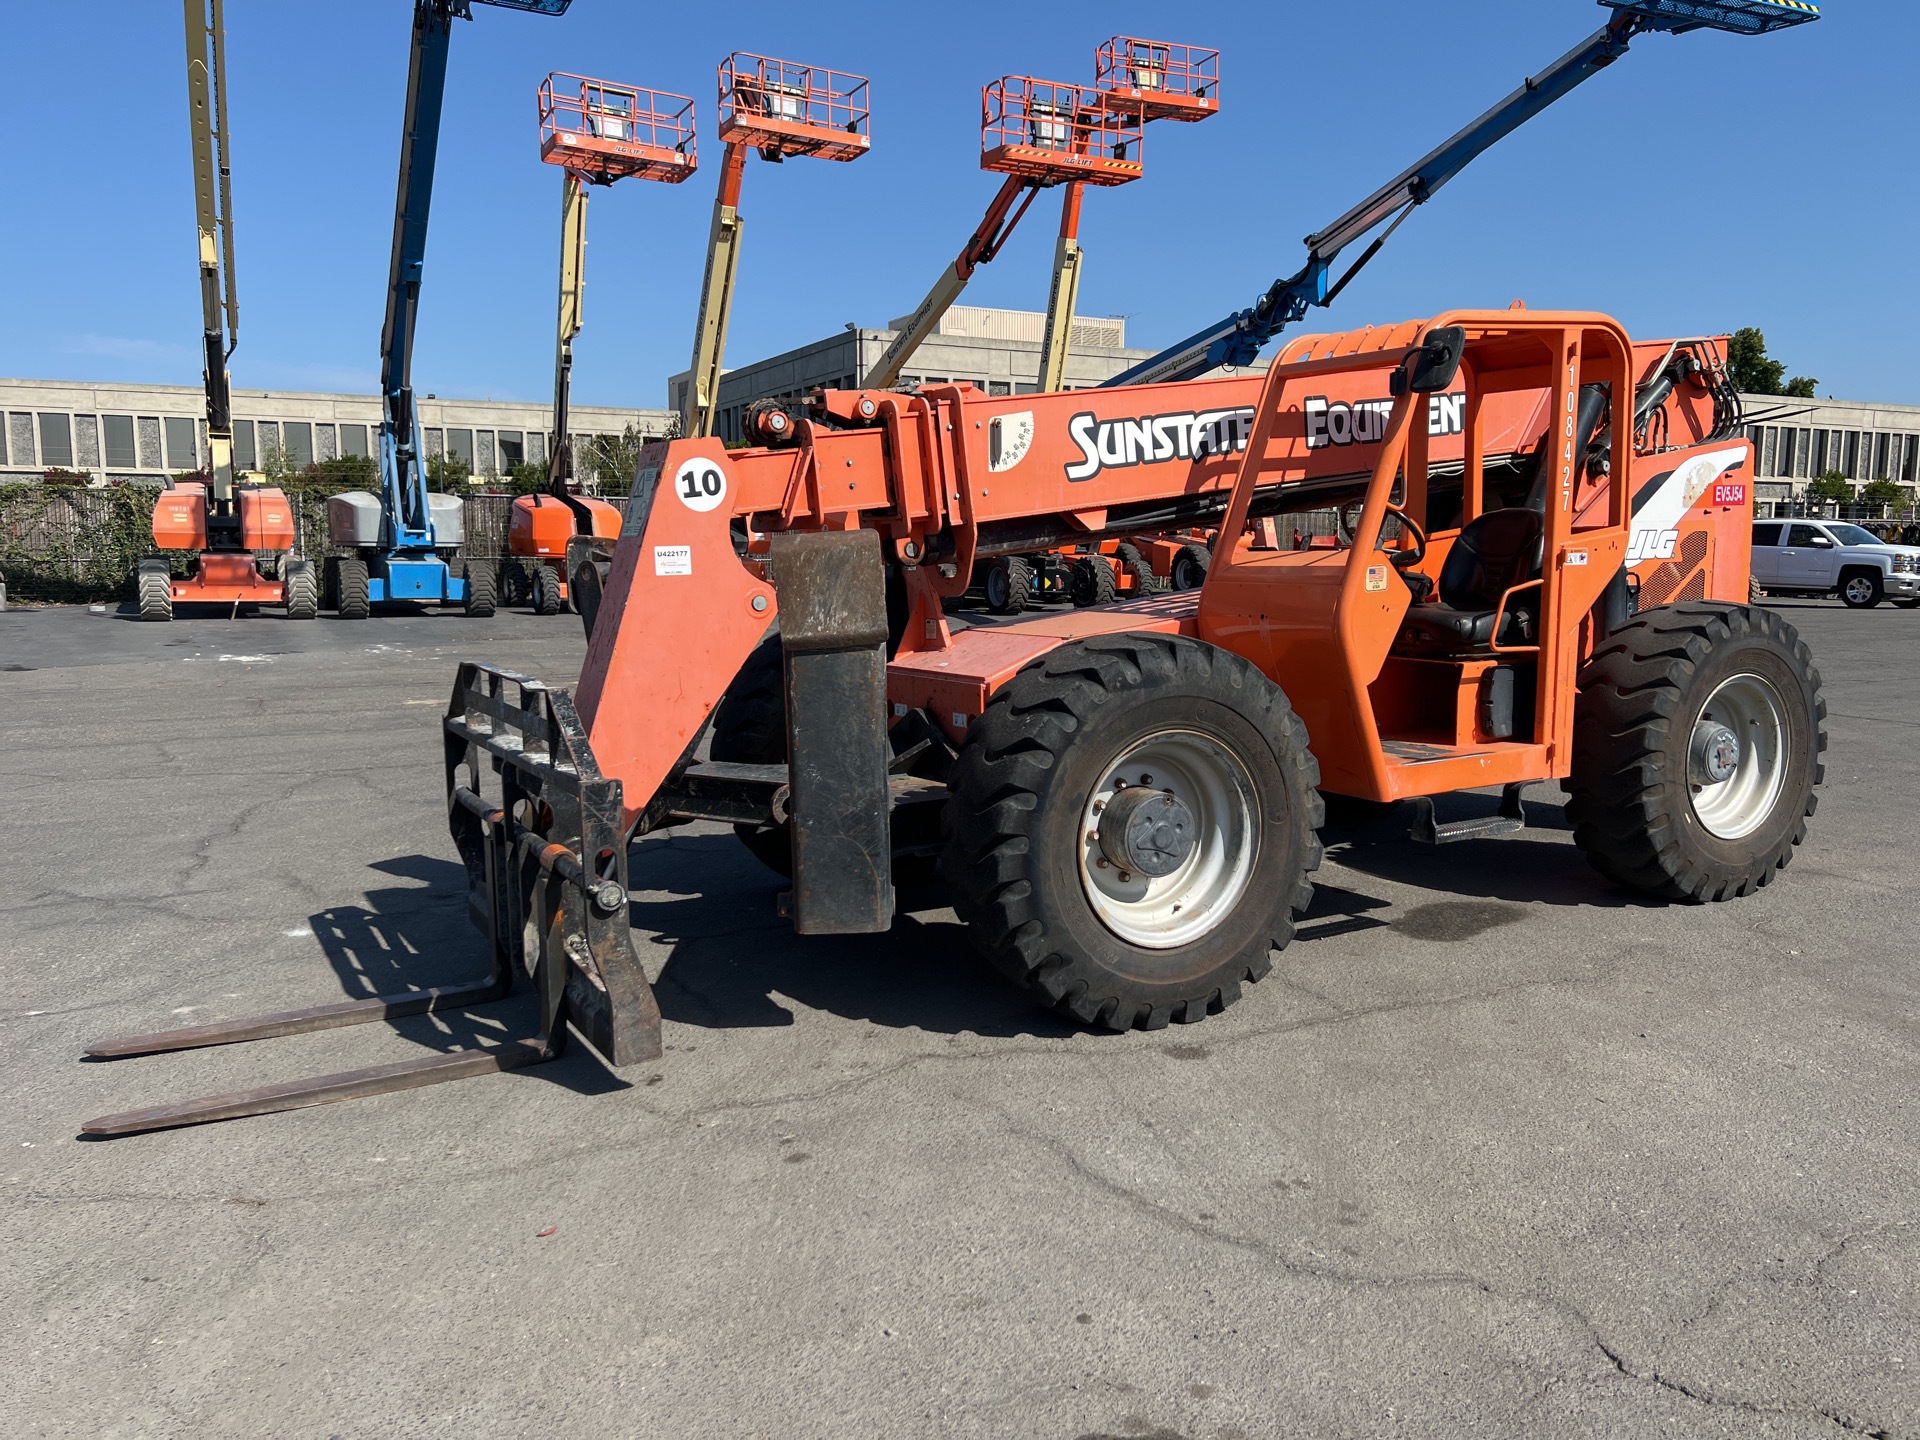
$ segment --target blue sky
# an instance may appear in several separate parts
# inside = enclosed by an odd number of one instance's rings
[[[550,69],[690,93],[700,105],[702,171],[680,187],[631,180],[593,194],[585,330],[576,348],[576,398],[583,403],[664,405],[666,375],[686,365],[720,149],[714,138],[714,64],[738,48],[857,71],[872,77],[874,150],[855,163],[750,161],[741,208],[747,226],[729,355],[740,362],[909,311],[975,225],[998,180],[978,170],[978,87],[1004,72],[1091,81],[1095,44],[1117,31],[1205,43],[1223,50],[1223,113],[1200,126],[1155,125],[1142,181],[1087,197],[1082,313],[1127,315],[1130,344],[1165,345],[1238,306],[1301,261],[1301,240],[1596,27],[1604,13],[1588,0],[1356,0],[1171,7],[1145,4],[970,9],[966,20],[935,7],[580,0],[559,20],[481,6],[456,30],[414,375],[419,390],[471,397],[542,399],[550,395],[560,172],[538,162],[534,90]],[[1914,96],[1920,6],[1831,0],[1820,23],[1764,38],[1645,36],[1627,59],[1485,156],[1409,222],[1315,331],[1507,301],[1607,310],[1648,337],[1762,326],[1775,354],[1840,398],[1920,403]],[[173,0],[14,1],[0,24],[0,45],[44,58],[0,93],[10,217],[0,229],[0,374],[196,384],[198,315],[180,8]],[[242,321],[233,379],[247,388],[372,390],[376,381],[411,6],[407,0],[227,0]],[[1047,196],[968,292],[967,303],[1043,309],[1058,204]]]

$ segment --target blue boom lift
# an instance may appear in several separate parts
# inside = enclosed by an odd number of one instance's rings
[[[327,603],[344,619],[366,618],[372,606],[389,600],[464,605],[467,615],[491,616],[496,605],[496,576],[491,565],[468,560],[456,575],[448,559],[464,541],[461,498],[429,492],[410,372],[453,20],[470,18],[471,0],[415,0],[390,276],[381,346],[384,413],[380,433],[381,496],[355,491],[329,498],[329,529],[335,545],[353,551],[329,560],[324,578]],[[564,13],[572,0],[477,0],[484,4],[556,16]]]
[[[1104,382],[1109,387],[1191,379],[1219,366],[1253,365],[1262,347],[1313,307],[1329,305],[1410,214],[1490,147],[1618,59],[1637,35],[1658,30],[1678,34],[1704,27],[1739,34],[1761,34],[1819,19],[1818,4],[1797,0],[1599,0],[1615,13],[1599,31],[1328,227],[1306,238],[1308,261],[1296,275],[1277,281],[1257,302]],[[1385,223],[1387,228],[1337,280],[1332,277],[1332,266],[1342,250]]]

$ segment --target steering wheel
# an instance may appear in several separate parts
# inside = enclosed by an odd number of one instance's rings
[[[1399,506],[1389,501],[1385,507],[1387,514],[1397,518],[1414,541],[1414,548],[1397,550],[1390,553],[1389,563],[1401,570],[1417,567],[1425,557],[1427,548],[1427,537],[1423,529]],[[1336,524],[1343,539],[1351,547],[1354,537],[1354,529],[1365,501],[1357,500],[1338,507],[1336,511]]]

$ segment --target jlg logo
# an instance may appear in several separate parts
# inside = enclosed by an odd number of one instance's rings
[[[1679,536],[1677,529],[1659,529],[1637,529],[1632,533],[1626,557],[1629,563],[1645,560],[1671,560],[1677,545]]]

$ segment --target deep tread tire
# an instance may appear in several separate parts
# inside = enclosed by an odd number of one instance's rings
[[[339,618],[349,620],[364,620],[371,614],[368,571],[365,561],[357,557],[340,557],[336,566],[336,610]]]
[[[311,620],[316,618],[319,610],[319,579],[311,562],[305,559],[288,558],[283,586],[284,600],[288,618],[295,620]]]
[[[1143,558],[1130,562],[1129,567],[1133,574],[1136,586],[1135,598],[1143,598],[1159,592],[1160,586],[1158,578],[1148,563]]]
[[[1580,676],[1567,811],[1576,844],[1600,873],[1623,887],[1675,900],[1715,901],[1744,896],[1769,883],[1804,839],[1824,775],[1827,709],[1812,656],[1792,625],[1766,608],[1697,601],[1643,612],[1605,641]],[[1787,775],[1773,809],[1750,834],[1734,842],[1707,832],[1694,814],[1688,782],[1689,749],[1699,712],[1723,681],[1740,674],[1760,675],[1783,701],[1787,731]]]
[[[1085,1024],[1123,1030],[1197,1021],[1237,1001],[1245,984],[1262,979],[1293,934],[1293,917],[1312,900],[1311,874],[1320,865],[1318,766],[1283,692],[1241,656],[1179,636],[1125,633],[1065,644],[1022,670],[995,696],[972,729],[949,778],[948,843],[941,867],[956,911],[994,966],[1050,1007]],[[1247,769],[1262,803],[1264,821],[1251,878],[1222,921],[1177,949],[1143,949],[1123,940],[1103,923],[1086,897],[1081,880],[1083,807],[1114,758],[1142,739],[1174,727],[1199,731],[1231,751]]]
[[[499,604],[510,609],[528,604],[532,598],[532,585],[525,566],[517,561],[510,560],[501,569],[499,574],[498,597]]]
[[[1033,571],[1030,563],[1022,556],[1005,556],[989,562],[983,582],[987,607],[993,614],[1014,615],[1024,611],[1032,595]]]
[[[535,569],[531,580],[532,604],[535,614],[542,616],[550,616],[558,614],[562,608],[561,583],[558,571],[551,566],[542,564]]]
[[[1175,556],[1170,569],[1171,589],[1183,592],[1200,588],[1204,583],[1209,572],[1211,560],[1210,551],[1204,546],[1197,543],[1189,543],[1182,546]]]
[[[1075,606],[1083,608],[1112,603],[1118,596],[1118,583],[1113,567],[1105,557],[1098,555],[1090,555],[1077,558],[1072,567],[1069,583],[1069,597]]]
[[[474,618],[489,618],[497,612],[497,581],[495,569],[489,564],[469,561],[462,565],[462,577],[466,583],[465,614]]]
[[[1842,573],[1838,596],[1847,607],[1864,609],[1876,607],[1884,597],[1884,585],[1879,573],[1872,570],[1855,570]]]
[[[172,620],[171,567],[165,559],[141,561],[137,574],[137,595],[139,615],[142,621],[167,622]]]

